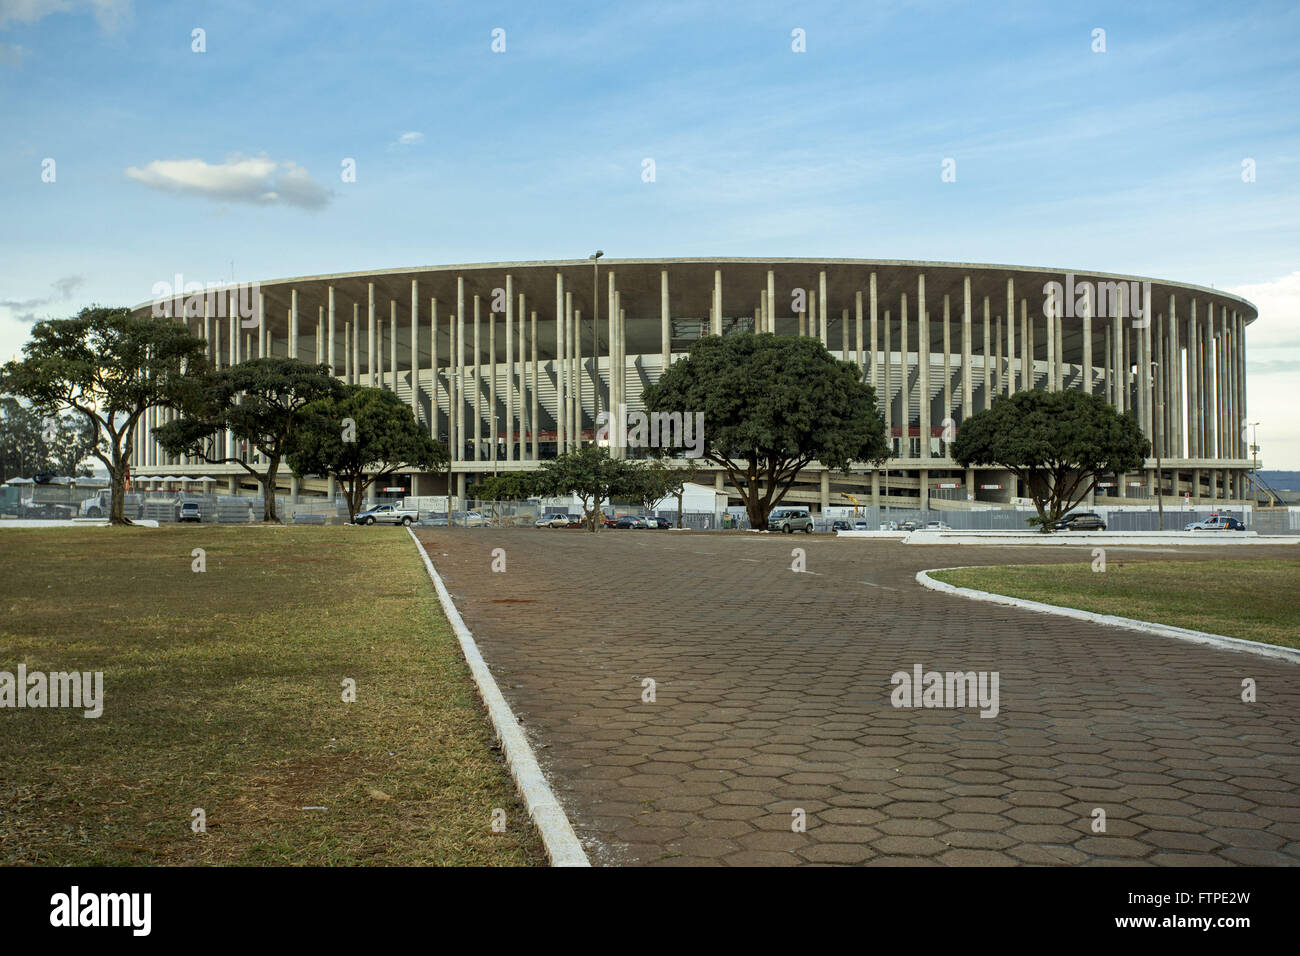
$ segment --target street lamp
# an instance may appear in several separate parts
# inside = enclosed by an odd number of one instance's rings
[[[1158,530],[1164,531],[1162,466],[1160,448],[1160,443],[1163,437],[1163,415],[1164,405],[1163,400],[1156,402],[1156,391],[1155,387],[1157,367],[1157,363],[1152,361],[1149,375],[1151,398],[1155,414],[1153,422],[1154,446],[1156,465],[1155,479],[1158,511]]]
[[[1258,455],[1259,447],[1257,443],[1257,433],[1255,429],[1261,423],[1257,422],[1249,422],[1248,424],[1251,429],[1251,444],[1250,449],[1252,457],[1252,481],[1255,486],[1257,496],[1259,490],[1259,486],[1257,473],[1258,467]],[[1258,496],[1254,500],[1258,503]]]

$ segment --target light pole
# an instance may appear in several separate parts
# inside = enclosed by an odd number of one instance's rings
[[[1248,422],[1252,434],[1250,450],[1252,455],[1252,481],[1256,489],[1256,503],[1258,499],[1259,486],[1257,473],[1258,467],[1258,455],[1259,447],[1257,443],[1257,436],[1256,427],[1261,423],[1257,422]]]
[[[1155,417],[1153,422],[1154,446],[1156,465],[1155,479],[1158,511],[1158,530],[1164,531],[1162,477],[1162,466],[1160,446],[1163,435],[1163,413],[1164,405],[1163,400],[1157,402],[1155,385],[1156,379],[1157,363],[1152,361],[1149,375],[1151,399],[1155,412]]]
[[[598,261],[604,255],[603,250],[598,250],[588,258],[593,262],[593,307],[594,311],[593,328],[593,349],[592,354],[595,365],[597,381],[597,386],[599,385],[599,292]],[[597,419],[601,410],[601,389],[597,387],[594,390],[594,408]],[[612,377],[612,367],[610,371]]]

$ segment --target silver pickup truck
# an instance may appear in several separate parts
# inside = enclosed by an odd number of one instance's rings
[[[358,513],[355,520],[355,524],[372,525],[380,523],[408,525],[419,520],[419,511],[414,509],[406,509],[390,504],[376,506]]]

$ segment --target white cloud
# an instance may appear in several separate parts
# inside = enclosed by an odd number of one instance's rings
[[[28,324],[38,321],[41,317],[36,314],[36,310],[42,307],[68,302],[76,290],[84,284],[85,278],[79,275],[70,275],[51,283],[49,295],[23,300],[0,300],[0,310],[8,311],[11,320],[21,323]]]
[[[388,150],[391,152],[406,147],[414,146],[423,143],[425,138],[423,132],[413,131],[405,131],[400,134],[396,140],[388,144]]]
[[[151,188],[229,202],[243,202],[264,205],[285,205],[308,209],[319,209],[327,205],[331,197],[330,191],[315,181],[305,169],[292,162],[277,162],[265,156],[249,158],[234,154],[221,164],[210,164],[201,159],[156,160],[142,167],[128,167],[125,172],[129,178]]]
[[[31,24],[55,13],[65,13],[85,8],[91,10],[104,31],[113,32],[132,15],[132,0],[0,0],[0,28],[12,23]]]
[[[1247,356],[1247,408],[1249,421],[1259,421],[1258,436],[1261,459],[1267,469],[1300,470],[1300,418],[1294,414],[1296,388],[1300,378],[1300,270],[1268,282],[1238,286],[1227,290],[1249,300],[1259,308],[1259,317],[1248,329],[1246,338]]]

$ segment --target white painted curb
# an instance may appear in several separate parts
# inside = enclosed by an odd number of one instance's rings
[[[427,552],[410,527],[407,532],[416,545],[434,585],[445,613],[452,626],[501,744],[503,753],[530,815],[537,827],[552,866],[579,867],[591,865],[560,803],[549,786],[526,736],[500,690]]]
[[[952,585],[931,578],[929,574],[941,571],[966,569],[963,567],[925,569],[916,574],[916,581],[925,588],[977,600],[1071,618],[1110,627],[1117,627],[1212,646],[1219,649],[1250,653],[1300,664],[1300,650],[1150,622],[1110,615],[1105,615]]]
[[[1078,532],[1047,534],[1034,531],[936,531],[918,530],[906,536],[904,543],[912,545],[982,545],[1085,546],[1108,545],[1119,547],[1134,545],[1180,546],[1220,546],[1293,545],[1300,544],[1300,535],[1259,535],[1254,532],[1189,532],[1177,531],[1155,532]]]

